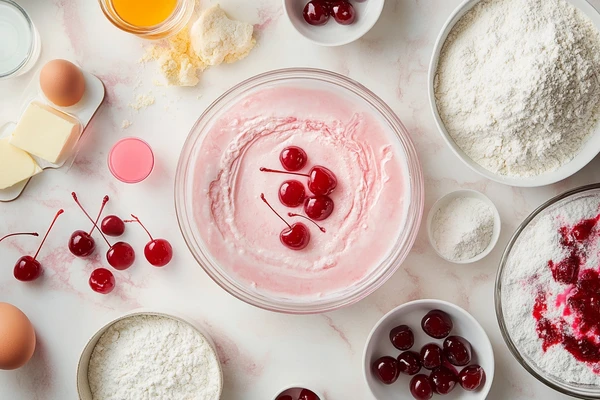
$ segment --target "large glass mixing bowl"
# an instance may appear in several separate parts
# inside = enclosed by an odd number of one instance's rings
[[[406,129],[391,109],[373,93],[358,83],[338,74],[318,69],[283,69],[269,72],[253,77],[235,86],[213,102],[199,118],[191,130],[181,154],[176,174],[175,187],[175,202],[178,221],[185,240],[194,257],[210,277],[225,290],[242,301],[267,310],[296,314],[304,314],[325,312],[355,303],[373,292],[392,276],[409,253],[417,235],[423,211],[424,193],[422,172],[415,149]],[[290,86],[317,87],[321,89],[331,89],[365,108],[376,117],[393,138],[395,147],[401,150],[406,168],[406,211],[404,221],[391,251],[359,281],[329,296],[310,298],[291,298],[259,291],[250,283],[242,280],[222,265],[210,251],[203,239],[194,215],[194,183],[196,167],[204,162],[200,152],[204,138],[221,115],[246,96],[266,88],[286,87]]]

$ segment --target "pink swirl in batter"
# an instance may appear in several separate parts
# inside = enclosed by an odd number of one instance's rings
[[[207,249],[223,270],[241,282],[263,292],[273,293],[286,297],[304,297],[325,296],[345,289],[366,278],[390,253],[403,226],[408,202],[407,195],[404,154],[394,142],[393,136],[371,112],[331,92],[290,87],[264,90],[244,98],[219,118],[204,139],[196,168],[194,192],[198,198],[194,214]],[[290,145],[300,146],[308,153],[308,162],[303,172],[318,164],[325,166],[334,172],[338,179],[338,186],[330,196],[336,204],[332,215],[320,223],[328,229],[325,234],[310,224],[311,240],[307,248],[298,252],[286,248],[279,242],[279,234],[285,226],[259,199],[262,192],[281,215],[291,212],[303,213],[302,207],[291,209],[284,206],[278,201],[278,189],[283,180],[295,178],[261,172],[260,167],[281,168],[278,157],[282,149]],[[295,177],[305,184],[307,178]],[[288,218],[293,223],[298,219]]]

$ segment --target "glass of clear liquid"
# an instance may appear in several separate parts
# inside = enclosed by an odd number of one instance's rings
[[[0,0],[0,80],[18,76],[23,74],[30,70],[39,57],[41,49],[41,43],[39,34],[28,14],[24,9],[12,0]]]

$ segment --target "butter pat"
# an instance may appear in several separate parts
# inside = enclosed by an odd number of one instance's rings
[[[225,12],[217,5],[215,5],[205,10],[193,25],[190,33],[193,48],[198,57],[207,65],[211,66],[218,65],[224,62],[228,63],[232,63],[241,59],[247,56],[256,43],[253,37],[253,25],[248,23],[229,19]]]
[[[57,164],[66,159],[74,146],[80,134],[81,127],[78,121],[74,118],[49,106],[32,101],[18,123],[10,141],[11,144],[27,152],[51,163]]]
[[[22,150],[14,146],[9,143],[9,138],[0,139],[0,189],[4,189],[8,188],[41,172],[42,170],[29,154]]]

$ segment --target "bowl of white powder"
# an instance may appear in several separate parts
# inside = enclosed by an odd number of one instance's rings
[[[510,186],[533,187],[551,184],[571,176],[590,162],[600,152],[600,79],[600,14],[585,0],[466,0],[456,9],[443,27],[437,40],[429,68],[428,84],[430,105],[440,132],[448,145],[463,162],[484,177]]]
[[[222,369],[213,342],[200,326],[183,318],[159,312],[149,311],[135,311],[110,322],[100,329],[89,341],[82,352],[77,369],[77,388],[80,400],[139,399],[147,398],[216,400],[220,399],[223,387]]]
[[[442,197],[432,206],[427,219],[427,230],[430,243],[438,255],[442,258],[453,263],[462,264],[472,263],[480,260],[487,256],[494,248],[500,235],[501,227],[501,219],[496,207],[488,197],[479,192],[471,190],[457,190]]]
[[[497,275],[495,297],[496,313],[502,335],[514,357],[528,372],[543,383],[560,392],[575,397],[589,399],[600,399],[600,344],[598,340],[600,325],[600,310],[597,303],[600,289],[600,183],[578,188],[560,195],[543,204],[525,219],[509,242],[503,255]]]

